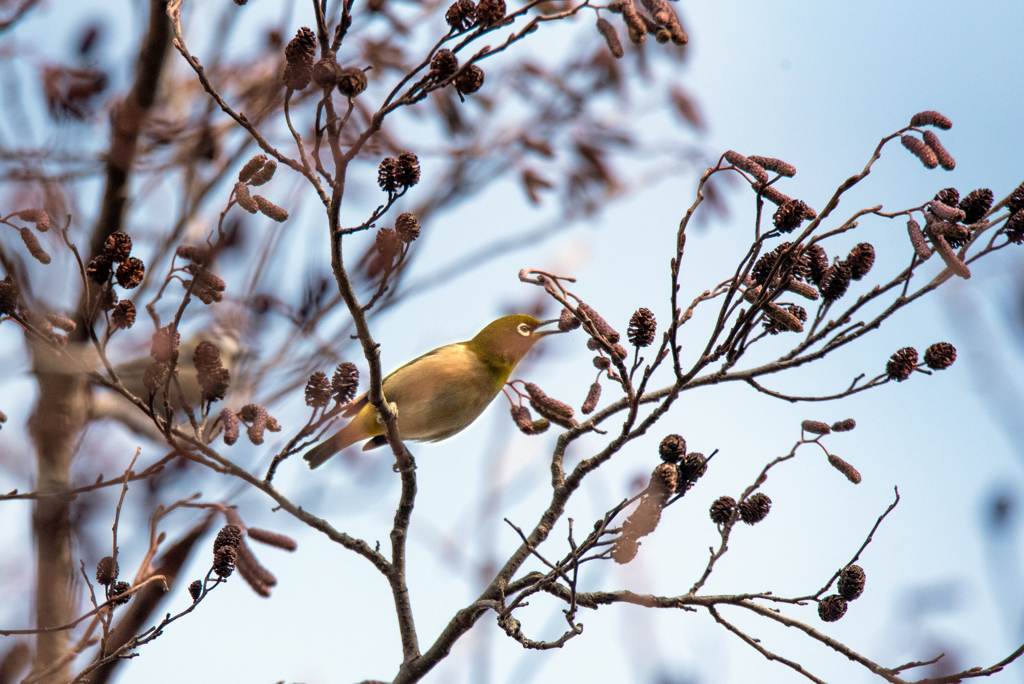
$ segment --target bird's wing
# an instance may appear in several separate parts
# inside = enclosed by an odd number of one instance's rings
[[[368,393],[364,393],[354,399],[353,401],[346,405],[341,414],[342,417],[354,417],[368,402]],[[404,364],[390,373],[384,378],[383,382],[386,386],[388,380],[403,370],[415,363],[429,357],[434,356],[446,349],[446,347],[440,347],[415,358]],[[455,345],[446,345],[450,347]]]

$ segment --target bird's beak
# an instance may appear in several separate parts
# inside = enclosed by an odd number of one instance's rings
[[[552,330],[540,330],[540,327],[550,324],[557,324],[559,321],[559,319],[550,319],[552,320],[543,321],[539,324],[537,329],[535,329],[534,334],[541,336],[545,336],[553,334],[558,334],[564,332],[556,328],[557,329]]]

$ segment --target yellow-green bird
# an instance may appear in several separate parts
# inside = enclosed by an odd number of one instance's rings
[[[518,314],[503,317],[491,322],[471,340],[442,346],[407,363],[383,378],[383,390],[386,400],[397,408],[398,428],[404,440],[434,442],[453,436],[471,424],[500,392],[516,367],[538,340],[559,330],[538,330],[541,326],[558,321],[540,321],[530,315]],[[339,451],[362,440],[371,439],[362,449],[366,450],[385,445],[384,427],[365,392],[345,407],[341,416],[353,418],[343,429],[304,455],[311,468],[317,468]]]

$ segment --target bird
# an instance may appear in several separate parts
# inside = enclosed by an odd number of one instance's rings
[[[538,329],[557,320],[541,321],[527,314],[516,314],[495,319],[470,340],[442,346],[412,360],[386,376],[382,384],[385,399],[396,409],[399,430],[403,439],[422,442],[434,442],[446,439],[460,432],[471,424],[501,391],[518,364],[541,338],[563,331]],[[314,470],[347,446],[368,439],[363,451],[386,445],[385,428],[364,392],[343,408],[341,415],[352,419],[345,427],[322,443],[310,449],[303,457]]]
[[[237,370],[248,353],[242,346],[232,320],[225,324],[217,323],[210,329],[200,331],[183,341],[179,348],[179,382],[186,401],[190,406],[199,407],[203,399],[197,373],[192,360],[193,354],[200,341],[211,341],[218,347],[222,364],[228,371],[231,378],[235,380]],[[94,420],[113,420],[139,435],[155,441],[163,441],[163,436],[150,419],[116,392],[101,392],[93,396],[90,407],[90,418]],[[121,383],[130,393],[146,402],[150,392],[143,383],[144,372],[155,360],[147,355],[116,364],[114,368]],[[169,394],[170,401],[179,421],[184,417],[183,412],[184,408],[175,386]],[[153,401],[153,410],[162,417],[166,417],[161,393]]]
[[[202,404],[202,392],[199,384],[197,372],[193,364],[193,355],[199,343],[205,341],[214,343],[218,347],[222,364],[228,371],[234,377],[242,359],[245,355],[235,330],[215,325],[211,330],[203,330],[191,336],[181,343],[179,349],[179,368],[178,377],[184,399],[194,408]],[[115,370],[121,383],[129,392],[145,401],[150,394],[143,382],[145,372],[155,359],[147,355],[115,365]],[[171,406],[177,411],[183,411],[184,407],[175,386],[169,394]],[[162,397],[158,397],[153,404],[155,410],[162,415],[164,411]]]

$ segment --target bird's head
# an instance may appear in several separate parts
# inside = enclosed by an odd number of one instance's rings
[[[529,315],[523,314],[516,314],[500,318],[490,323],[468,343],[469,347],[488,363],[507,364],[514,368],[530,350],[542,337],[561,332],[557,329],[539,330],[542,326],[557,322],[557,320],[541,321]]]

